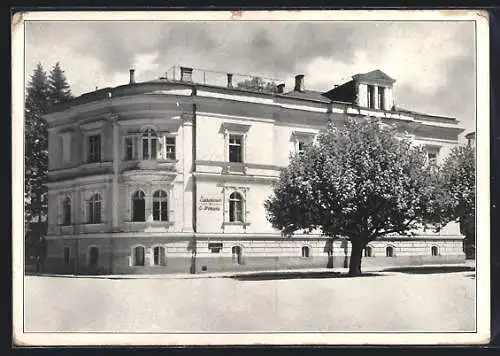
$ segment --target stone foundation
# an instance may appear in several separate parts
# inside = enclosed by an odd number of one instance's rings
[[[221,239],[197,237],[195,244],[191,237],[162,237],[140,236],[116,237],[89,237],[83,236],[48,239],[48,252],[43,272],[61,274],[137,274],[200,273],[230,271],[260,271],[282,269],[315,268],[344,268],[349,266],[350,244],[344,240],[337,240],[332,243],[324,238],[295,238],[291,239],[244,236],[238,239]],[[399,266],[411,266],[433,264],[452,264],[465,262],[461,237],[455,238],[435,239],[399,239],[395,238],[379,240],[368,244],[371,248],[371,256],[365,255],[362,260],[362,268],[373,268]],[[136,266],[134,258],[136,246],[144,247],[144,265]],[[90,247],[98,247],[97,265],[91,266]],[[164,257],[155,262],[154,253],[155,248],[160,252],[164,252]],[[389,247],[392,251],[392,257],[387,256]],[[68,252],[65,259],[65,247]],[[238,249],[242,254],[237,254]]]

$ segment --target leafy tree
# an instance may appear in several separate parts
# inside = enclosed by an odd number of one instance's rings
[[[439,177],[429,164],[423,148],[412,146],[409,140],[397,136],[396,128],[385,126],[376,120],[356,121],[348,119],[342,127],[336,127],[330,123],[325,131],[318,135],[317,143],[308,146],[304,153],[292,157],[289,165],[282,173],[274,188],[273,194],[265,203],[268,219],[274,227],[289,235],[298,230],[319,230],[322,234],[333,238],[340,237],[348,238],[352,245],[349,267],[349,275],[361,275],[361,264],[362,252],[368,242],[389,234],[410,234],[417,228],[433,226],[437,229],[441,226],[442,202],[446,197],[439,184]]]
[[[460,146],[453,149],[445,161],[442,168],[443,182],[443,187],[450,199],[448,202],[447,217],[449,221],[459,222],[461,231],[465,236],[465,246],[475,246],[475,161],[476,163],[474,146],[468,145],[466,146]]]
[[[63,70],[61,68],[59,62],[57,62],[52,69],[49,76],[49,89],[50,103],[51,105],[66,101],[72,98],[71,90]]]
[[[251,79],[247,79],[237,83],[236,86],[237,88],[242,89],[260,91],[275,92],[277,89],[276,83],[272,82],[268,82],[264,81],[261,77],[252,77]]]

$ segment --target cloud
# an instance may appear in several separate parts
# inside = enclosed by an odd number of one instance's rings
[[[292,87],[294,74],[305,74],[306,89],[326,90],[349,79],[352,75],[378,68],[396,79],[395,98],[412,110],[438,112],[442,115],[460,115],[465,122],[471,123],[474,105],[474,24],[463,22],[268,22],[79,22],[70,22],[31,22],[26,25],[27,71],[31,71],[39,60],[48,70],[57,60],[61,63],[74,93],[79,94],[99,87],[119,85],[128,83],[128,69],[135,67],[137,81],[155,79],[162,75],[174,65],[183,65],[226,72],[254,74],[286,81],[288,88]]]

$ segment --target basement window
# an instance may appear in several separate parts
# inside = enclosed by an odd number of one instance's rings
[[[208,249],[211,250],[212,253],[220,253],[221,249],[222,251],[223,244],[221,243],[209,243],[208,245]]]

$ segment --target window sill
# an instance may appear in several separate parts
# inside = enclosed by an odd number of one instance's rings
[[[241,162],[227,162],[223,168],[223,173],[228,174],[246,174],[247,171],[247,167],[245,163]]]
[[[250,225],[250,223],[248,222],[224,222],[223,225],[228,226],[242,226],[244,227]]]

